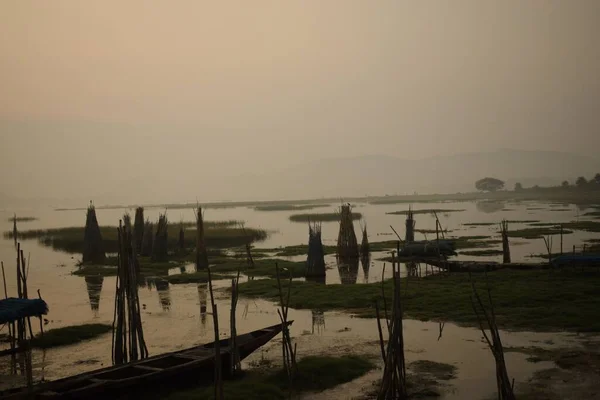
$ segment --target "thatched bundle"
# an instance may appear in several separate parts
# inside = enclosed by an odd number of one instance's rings
[[[313,225],[309,224],[309,230],[308,251],[307,262],[306,277],[313,277],[324,276],[326,275],[324,255],[324,252],[321,235],[321,223],[314,223]]]
[[[140,251],[140,255],[148,257],[152,255],[154,236],[154,228],[153,223],[148,220],[144,224],[144,229],[142,239],[142,245]]]
[[[168,257],[168,221],[166,213],[161,215],[160,213],[153,244],[152,253],[152,261],[167,261]]]
[[[94,205],[91,203],[87,210],[85,230],[84,231],[84,247],[82,257],[82,261],[85,263],[93,262],[94,263],[99,263],[104,262],[106,257],[101,232],[97,219]]]
[[[198,207],[196,213],[196,266],[197,270],[205,269],[209,266],[206,244],[204,234],[204,227],[202,207]]]
[[[359,258],[359,249],[352,219],[352,212],[350,204],[341,206],[340,219],[340,227],[337,245],[337,253],[338,257],[349,258]]]
[[[135,213],[134,223],[133,230],[133,235],[136,253],[141,254],[142,249],[142,245],[144,234],[144,207],[137,207]]]

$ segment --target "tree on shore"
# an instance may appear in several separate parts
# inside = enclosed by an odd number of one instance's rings
[[[504,182],[495,178],[487,177],[476,181],[475,186],[477,190],[490,192],[494,192],[500,190],[504,188]]]

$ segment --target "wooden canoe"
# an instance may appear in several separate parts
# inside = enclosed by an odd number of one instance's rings
[[[153,388],[177,387],[200,383],[204,380],[210,383],[214,374],[215,360],[214,342],[182,350],[155,356],[146,359],[117,366],[113,366],[41,384],[34,387],[33,393],[26,390],[0,392],[0,399],[81,399],[104,398],[138,398],[140,391],[154,390]],[[269,327],[237,336],[236,341],[241,361],[280,333],[282,329],[281,323]],[[231,361],[230,339],[219,340],[223,369],[226,374]]]

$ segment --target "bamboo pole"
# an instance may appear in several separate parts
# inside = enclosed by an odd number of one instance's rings
[[[215,349],[215,367],[214,388],[215,400],[223,400],[222,370],[221,361],[220,340],[218,318],[218,310],[214,300],[214,295],[213,291],[211,269],[207,268],[210,295],[214,329],[215,343],[214,347]]]
[[[230,345],[231,367],[230,371],[232,376],[236,374],[241,371],[241,365],[240,358],[237,346],[237,339],[236,316],[236,311],[238,299],[238,289],[240,273],[240,269],[238,267],[237,276],[232,279],[232,298],[231,302],[230,325],[231,334]]]
[[[8,325],[11,351],[11,373],[16,374],[16,354],[14,353],[15,347],[15,326],[14,322],[9,322]],[[8,298],[7,289],[5,270],[3,261],[1,263],[2,273],[5,298],[6,299]]]

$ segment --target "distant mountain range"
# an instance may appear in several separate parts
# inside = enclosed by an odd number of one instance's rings
[[[600,170],[600,159],[562,152],[510,150],[506,149],[492,152],[469,153],[412,160],[391,156],[367,156],[324,159],[283,168],[274,167],[271,171],[260,174],[243,172],[233,177],[211,176],[210,182],[188,173],[175,177],[140,176],[134,179],[115,181],[113,185],[99,193],[76,199],[38,199],[47,205],[58,206],[68,203],[85,207],[92,198],[97,205],[108,204],[135,204],[220,201],[225,200],[263,200],[363,196],[468,192],[475,191],[474,182],[478,179],[489,176],[504,180],[509,190],[519,181],[524,187],[558,185],[565,179],[573,183],[578,175],[590,178]],[[10,203],[22,205],[32,203],[26,199],[0,194],[0,209]]]

